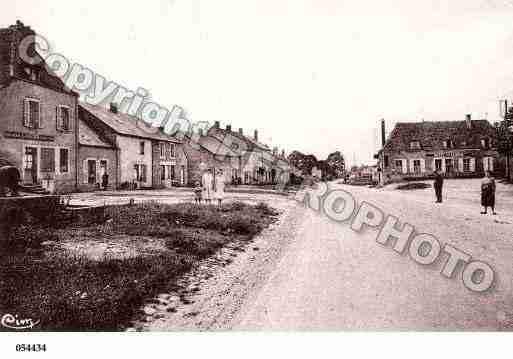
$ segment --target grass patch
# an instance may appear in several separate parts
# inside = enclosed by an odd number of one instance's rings
[[[106,210],[109,222],[95,227],[76,223],[73,228],[57,230],[22,225],[14,230],[14,241],[9,241],[12,247],[4,248],[4,253],[10,253],[0,258],[0,314],[10,313],[21,318],[31,318],[42,321],[34,330],[53,331],[111,331],[118,330],[129,324],[145,301],[166,290],[176,286],[176,279],[191,268],[197,261],[213,255],[222,247],[235,241],[248,241],[274,221],[277,212],[263,203],[256,206],[239,203],[226,204],[221,207],[189,204],[167,205],[155,203],[148,203],[131,206],[110,207]],[[166,249],[154,255],[146,255],[133,258],[93,260],[82,257],[65,256],[51,251],[42,254],[41,243],[45,241],[57,241],[61,238],[94,238],[101,240],[118,234],[154,237],[165,240]],[[40,251],[37,256],[31,254],[36,250]]]

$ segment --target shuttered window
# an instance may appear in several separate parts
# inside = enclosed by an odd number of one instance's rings
[[[41,148],[41,172],[49,172],[54,173],[55,171],[55,149],[53,148]]]
[[[70,131],[71,129],[71,110],[69,107],[65,106],[57,106],[56,111],[56,125],[58,130],[63,131]]]
[[[42,123],[40,117],[40,102],[37,100],[28,98],[24,100],[24,105],[23,124],[25,127],[32,128],[41,128]]]

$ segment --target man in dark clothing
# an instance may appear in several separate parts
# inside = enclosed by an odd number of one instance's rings
[[[107,173],[108,172],[105,172],[102,177],[102,186],[103,190],[107,190],[108,185],[109,181],[109,177]]]
[[[442,203],[442,194],[443,182],[443,178],[439,171],[440,170],[435,170],[434,175],[435,175],[434,186],[436,197],[437,198],[436,203]]]

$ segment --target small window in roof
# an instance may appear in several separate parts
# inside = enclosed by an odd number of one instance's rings
[[[410,144],[410,149],[419,149],[421,148],[420,141],[411,141]]]

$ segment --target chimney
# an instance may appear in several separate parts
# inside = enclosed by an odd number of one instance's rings
[[[273,154],[274,156],[278,155],[278,147],[273,147]]]
[[[284,157],[285,158],[286,157],[285,154],[285,150],[282,150],[281,154],[283,158]]]
[[[258,142],[258,130],[254,130],[254,140]]]
[[[381,131],[382,147],[384,148],[386,141],[386,136],[385,121],[383,118],[381,121]]]
[[[110,103],[110,112],[115,113],[113,114],[117,114],[118,112],[118,107],[116,103]]]
[[[239,132],[240,135],[243,135],[243,128],[239,128],[238,132]]]
[[[468,129],[471,129],[472,128],[471,115],[472,114],[466,114],[465,122]]]
[[[227,125],[226,127],[226,131],[231,132],[231,125]]]
[[[214,129],[215,128],[219,129],[220,127],[220,121],[215,121],[214,125]]]

